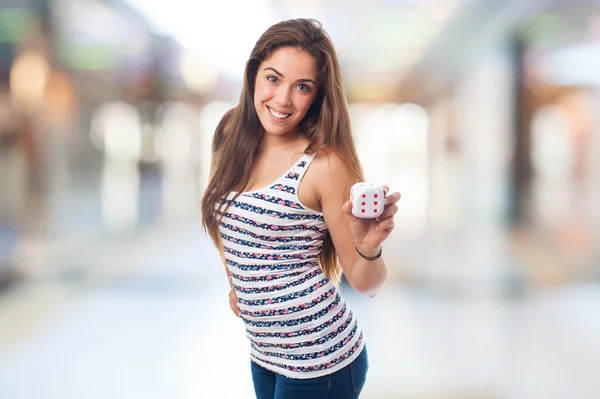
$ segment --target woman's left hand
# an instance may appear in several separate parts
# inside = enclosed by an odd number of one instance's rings
[[[351,213],[352,205],[352,201],[347,201],[343,206],[343,210],[347,218],[350,225],[355,244],[358,248],[363,249],[374,250],[378,249],[381,244],[390,234],[395,227],[394,216],[398,210],[397,203],[401,197],[399,192],[393,192],[389,193],[390,187],[384,184],[384,190],[388,193],[385,198],[385,203],[384,210],[381,215],[376,218],[369,219],[356,217]]]

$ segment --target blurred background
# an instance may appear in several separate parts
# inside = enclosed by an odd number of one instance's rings
[[[296,17],[320,19],[337,46],[359,152],[369,180],[386,183],[402,193],[396,229],[384,247],[391,279],[376,299],[362,298],[344,284],[342,288],[366,333],[371,365],[363,399],[579,399],[600,397],[600,102],[600,2],[596,0],[274,0],[199,2],[140,0],[0,0],[0,399],[253,398],[247,343],[242,323],[229,312],[227,283],[217,253],[200,228],[199,202],[207,179],[211,137],[221,114],[237,103],[245,61],[260,34],[276,21]]]

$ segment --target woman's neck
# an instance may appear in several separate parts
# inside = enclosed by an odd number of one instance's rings
[[[305,137],[300,134],[287,134],[275,136],[264,133],[258,147],[258,152],[262,153],[274,151],[302,151],[305,149],[309,142]]]

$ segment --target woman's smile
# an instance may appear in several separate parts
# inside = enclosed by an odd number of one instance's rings
[[[284,113],[276,110],[268,106],[266,106],[269,111],[269,113],[274,121],[277,123],[281,123],[286,120],[290,115],[291,117],[291,113]]]

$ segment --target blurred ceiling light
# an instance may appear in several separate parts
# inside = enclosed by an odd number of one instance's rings
[[[392,118],[397,124],[397,126],[401,126],[405,129],[404,133],[408,135],[406,137],[410,143],[411,137],[419,141],[424,137],[426,137],[429,131],[430,119],[426,109],[419,105],[412,103],[404,103],[404,104],[396,106],[392,114]]]
[[[155,151],[166,164],[176,164],[178,163],[189,164],[195,154],[193,146],[194,136],[196,132],[197,120],[197,113],[193,107],[185,103],[175,102],[165,103],[162,125],[161,134],[155,137]]]
[[[139,217],[140,176],[135,162],[116,162],[114,158],[110,158],[103,165],[101,176],[101,203],[103,220],[105,228],[111,233],[116,234],[128,234],[133,233],[138,223]]]
[[[595,67],[589,67],[592,65],[600,65],[600,43],[579,43],[577,44],[567,45],[549,53],[544,59],[541,65],[543,72],[548,78],[552,84],[568,86],[583,86],[600,87],[600,75]]]
[[[201,94],[207,94],[214,90],[219,80],[219,75],[216,69],[206,61],[186,51],[184,51],[180,59],[179,66],[179,73],[184,83],[191,89]]]
[[[572,173],[575,159],[575,152],[573,146],[573,141],[570,136],[569,116],[567,110],[562,107],[554,105],[550,105],[541,108],[536,111],[531,123],[532,134],[531,153],[532,164],[536,177],[537,181],[568,181]]]
[[[10,74],[10,88],[12,97],[20,104],[28,108],[32,108],[41,104],[50,69],[47,61],[43,55],[35,52],[25,52],[18,56],[14,62]]]
[[[124,102],[113,102],[111,103],[105,103],[96,110],[92,118],[90,137],[93,143],[96,147],[104,150],[107,156],[114,158],[139,161],[141,149],[141,123],[139,115],[134,107]]]
[[[199,122],[202,133],[208,140],[207,143],[210,143],[213,134],[217,126],[224,114],[232,108],[235,104],[221,101],[213,101],[202,108],[202,109],[199,115]]]

